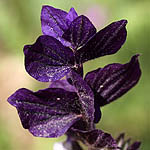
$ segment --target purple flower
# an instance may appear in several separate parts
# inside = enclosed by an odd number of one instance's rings
[[[18,90],[8,98],[8,102],[17,109],[21,122],[24,128],[29,130],[34,136],[43,137],[58,137],[66,134],[68,137],[67,141],[63,144],[62,148],[65,147],[65,149],[70,150],[82,149],[79,144],[78,140],[88,146],[89,150],[111,149],[116,150],[124,145],[118,146],[118,140],[113,139],[111,135],[95,128],[95,123],[98,123],[101,117],[101,107],[114,101],[131,89],[138,82],[141,75],[141,72],[138,60],[138,54],[132,57],[128,63],[124,64],[115,63],[107,65],[103,68],[99,68],[86,74],[83,80],[83,63],[90,60],[106,55],[114,54],[119,50],[125,41],[127,33],[125,27],[128,21],[122,20],[112,23],[103,29],[96,33],[96,29],[89,19],[85,15],[78,16],[73,7],[68,13],[62,10],[54,8],[50,6],[43,6],[41,16],[42,31],[44,35],[40,36],[33,45],[27,45],[24,47],[25,61],[25,68],[30,75],[39,81],[46,82],[53,81],[49,87],[49,88],[34,92],[24,88]],[[139,144],[140,143],[136,142],[133,145],[129,146],[127,150],[138,150]],[[66,80],[58,80],[65,76],[66,76]]]
[[[141,74],[138,58],[138,54],[134,56],[133,56],[129,62],[125,64],[121,64],[117,63],[111,64],[108,65],[103,68],[99,68],[86,74],[84,80],[85,82],[82,81],[82,77],[78,76],[78,80],[80,82],[76,82],[72,81],[77,79],[74,79],[74,75],[70,73],[68,76],[70,77],[69,80],[70,81],[72,85],[69,84],[67,80],[63,80],[55,81],[49,86],[52,88],[60,88],[65,89],[68,91],[72,91],[76,92],[74,86],[78,86],[79,87],[84,84],[87,84],[88,89],[91,89],[93,93],[94,97],[94,113],[95,111],[94,119],[94,123],[98,123],[101,117],[101,113],[100,108],[101,107],[112,102],[116,100],[123,95],[128,91],[134,86],[136,85],[140,78]]]
[[[72,8],[69,13],[67,13],[61,10],[54,8],[50,6],[44,6],[42,10],[41,16],[42,28],[44,35],[40,36],[37,40],[33,45],[27,45],[24,47],[25,61],[25,67],[28,73],[34,78],[39,81],[45,82],[54,81],[58,80],[66,75],[73,69],[82,76],[83,74],[83,69],[82,64],[87,61],[106,55],[114,54],[119,50],[125,41],[127,33],[125,27],[127,23],[127,20],[122,20],[112,23],[103,29],[96,33],[96,29],[89,19],[85,15],[78,16],[74,9]],[[71,44],[67,45],[66,46],[66,42]]]
[[[61,88],[49,88],[35,92],[33,92],[27,89],[20,89],[18,90],[8,98],[8,102],[12,105],[16,107],[23,126],[25,129],[29,129],[29,130],[33,135],[43,137],[57,137],[63,135],[73,124],[79,120],[81,120],[85,125],[84,131],[85,130],[92,129],[93,127],[94,113],[94,96],[92,91],[88,85],[86,83],[79,75],[74,72],[72,72],[72,79],[75,89],[76,87],[76,92],[73,92],[65,90]],[[78,84],[81,83],[81,85]]]
[[[16,107],[18,111],[21,120],[24,128],[29,129],[30,132],[36,136],[49,137],[55,137],[60,136],[66,132],[73,124],[77,129],[86,130],[93,129],[93,122],[97,123],[100,119],[101,116],[100,107],[109,103],[115,100],[121,96],[134,86],[138,81],[140,77],[141,72],[139,68],[138,55],[132,57],[130,62],[126,64],[111,64],[105,67],[91,72],[87,74],[84,81],[81,76],[72,71],[69,75],[72,86],[65,80],[55,81],[48,89],[42,90],[35,92],[25,89],[20,89],[8,98],[9,103]],[[79,120],[82,120],[83,126],[81,126],[75,123]],[[61,126],[59,125],[61,122]]]
[[[34,136],[45,137],[57,137],[63,135],[74,123],[82,117],[81,114],[80,105],[77,94],[74,92],[69,92],[62,89],[57,88],[53,89],[47,88],[49,89],[40,90],[36,92],[33,92],[27,89],[22,88],[18,90],[12,95],[8,98],[8,102],[15,107],[16,107],[17,110],[23,126],[25,129],[29,129],[29,130]]]

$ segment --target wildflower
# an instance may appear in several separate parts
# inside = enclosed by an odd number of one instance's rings
[[[127,23],[127,20],[122,20],[112,23],[103,29],[96,33],[96,30],[94,26],[86,16],[82,15],[77,17],[75,11],[69,11],[70,16],[76,16],[74,17],[67,17],[68,15],[62,11],[49,6],[44,6],[42,10],[41,16],[42,28],[44,35],[40,36],[37,40],[33,45],[27,45],[24,47],[25,61],[25,67],[27,72],[34,78],[39,81],[45,82],[54,81],[58,80],[66,75],[73,69],[79,74],[83,75],[83,71],[82,64],[87,61],[106,55],[114,54],[119,50],[125,41],[127,33],[125,27]],[[70,43],[69,47],[63,44],[64,39]],[[66,18],[72,18],[74,19],[69,19],[70,25],[68,28]]]
[[[95,123],[98,123],[101,117],[101,107],[112,102],[124,94],[134,86],[138,82],[141,75],[138,59],[138,54],[132,57],[128,63],[124,64],[114,63],[87,73],[83,80],[83,63],[90,60],[106,55],[116,53],[121,47],[125,41],[127,33],[125,27],[127,23],[127,20],[122,20],[112,23],[103,29],[96,33],[96,30],[94,26],[86,16],[78,16],[76,12],[72,7],[68,13],[59,9],[54,8],[50,6],[43,6],[41,15],[42,31],[44,35],[40,36],[33,45],[27,45],[24,47],[25,61],[25,68],[30,75],[39,81],[46,82],[52,81],[51,85],[47,88],[36,92],[23,88],[18,90],[8,98],[8,102],[17,109],[20,119],[24,128],[29,130],[34,136],[43,137],[58,137],[66,134],[68,138],[64,144],[59,144],[61,149],[70,150],[82,149],[78,142],[79,141],[83,142],[90,150],[117,149],[124,146],[118,146],[117,140],[113,139],[111,135],[101,130],[95,128]],[[139,143],[135,143],[126,150],[137,150]],[[60,80],[60,79],[66,75],[66,80]]]

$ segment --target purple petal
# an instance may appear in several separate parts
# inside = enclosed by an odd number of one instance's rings
[[[66,19],[68,27],[69,27],[72,21],[78,17],[78,15],[74,8],[71,8],[66,17]]]
[[[100,121],[102,113],[101,115],[101,113],[100,106],[95,102],[94,101],[94,106],[95,110],[94,115],[94,123],[98,123]]]
[[[109,25],[103,29],[99,31],[96,35],[91,38],[86,45],[77,51],[77,55],[78,63],[83,63],[89,60],[97,58],[101,56],[113,54],[117,52],[121,47],[124,43],[126,39],[127,33],[125,26],[126,26],[127,22],[126,20],[122,20],[120,21],[114,22]]]
[[[141,144],[141,142],[135,142],[126,150],[139,150],[139,148]]]
[[[85,80],[92,89],[95,94],[95,100],[98,105],[101,106],[105,105],[115,100],[124,94],[134,86],[135,86],[137,82],[138,82],[141,75],[141,71],[139,66],[138,57],[140,55],[136,55],[132,57],[129,63],[125,64],[121,64],[115,63],[117,64],[112,64],[108,65],[101,69],[101,68],[91,72],[86,75]]]
[[[46,82],[58,80],[66,75],[70,70],[74,63],[74,59],[73,52],[68,48],[62,45],[59,41],[54,38],[49,36],[43,35],[42,37],[41,35],[33,45],[27,45],[24,47],[25,61],[25,66],[26,70],[31,76],[39,81]]]
[[[44,35],[48,35],[53,37],[57,39],[62,42],[62,44],[66,46],[70,46],[70,43],[66,41],[62,38],[62,36],[65,30],[69,29],[68,28],[67,22],[65,18],[67,17],[67,12],[64,11],[59,9],[54,8],[50,6],[45,5],[45,6],[42,7],[41,16],[41,21],[42,31]]]
[[[17,108],[22,124],[25,129],[29,129],[29,130],[32,134],[36,136],[47,137],[55,137],[63,135],[73,124],[81,118],[81,113],[80,111],[81,107],[78,98],[77,93],[73,92],[66,91],[62,89],[52,89],[48,88],[48,89],[41,90],[37,92],[33,92],[27,89],[21,89],[17,90],[14,94],[9,97],[8,100],[9,103]]]
[[[55,81],[50,84],[50,88],[60,88],[66,90],[66,91],[75,92],[75,87],[70,84],[69,83],[67,80],[57,80],[59,81]]]
[[[78,120],[79,120],[80,116],[78,116],[74,114],[67,114],[65,115],[59,116],[55,116],[50,119],[42,121],[42,125],[40,124],[36,124],[30,127],[29,130],[34,136],[41,137],[57,137],[61,136],[66,133],[69,128]]]
[[[101,111],[99,107],[101,107],[99,105],[99,101],[98,103],[95,99],[94,102],[94,106],[95,110],[94,115],[94,123],[98,123],[100,121],[101,117]],[[85,76],[85,82],[86,80],[88,84],[90,81],[90,85],[89,83],[90,87],[91,85],[94,81],[94,79],[96,75],[97,72],[96,71],[97,70],[92,71]]]
[[[85,117],[86,121],[89,122],[91,126],[93,125],[94,115],[94,96],[92,91],[85,81],[83,80],[81,76],[73,71],[71,72],[70,72],[69,76],[73,86],[76,88],[76,91],[79,97],[80,102],[82,107],[82,111],[84,112],[82,112]]]
[[[72,136],[75,140],[79,140],[88,145],[89,146],[90,144],[91,149],[94,148],[92,149],[100,148],[113,149],[117,148],[117,144],[115,140],[116,139],[113,139],[111,135],[102,131],[103,130],[97,130],[97,129],[89,131],[83,131],[71,128],[72,129],[68,130],[67,135]]]
[[[82,46],[96,33],[96,29],[89,19],[85,16],[82,15],[78,17],[73,21],[68,29],[63,35],[63,38],[70,42],[72,45],[74,49],[76,49],[81,46]]]

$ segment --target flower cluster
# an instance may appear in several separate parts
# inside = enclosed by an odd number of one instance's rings
[[[33,45],[28,45],[24,46],[25,64],[26,71],[35,79],[42,82],[52,82],[48,88],[40,90],[36,92],[23,88],[18,90],[8,98],[8,102],[17,109],[21,122],[24,128],[29,130],[34,136],[52,138],[61,136],[65,134],[67,135],[67,139],[63,146],[68,150],[83,150],[77,141],[83,142],[88,148],[90,150],[114,149],[115,150],[123,148],[123,144],[119,145],[117,140],[113,139],[111,135],[101,130],[95,128],[95,124],[99,122],[101,117],[101,113],[100,108],[112,102],[124,94],[134,86],[138,82],[141,75],[138,59],[138,54],[134,55],[128,63],[124,64],[115,63],[107,65],[103,68],[99,68],[93,71],[89,72],[83,78],[83,63],[102,56],[116,53],[125,42],[127,34],[126,27],[127,21],[123,20],[117,21],[112,23],[103,29],[97,32],[96,29],[92,23],[86,16],[82,15],[78,16],[77,12],[72,7],[68,13],[62,10],[54,8],[50,6],[43,6],[41,14],[41,22],[43,35],[40,36]],[[129,150],[138,150],[140,143],[136,142],[125,149]],[[60,79],[64,77],[66,79]]]

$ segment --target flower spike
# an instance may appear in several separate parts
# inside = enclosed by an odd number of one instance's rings
[[[139,150],[140,142],[137,141],[130,145],[130,139],[124,140],[124,134],[122,134],[115,140],[111,135],[96,128],[95,123],[98,123],[101,118],[101,107],[114,101],[120,97],[136,85],[140,78],[141,74],[138,58],[138,54],[132,57],[128,63],[124,64],[115,63],[107,65],[103,68],[99,68],[86,74],[85,78],[83,80],[83,63],[90,60],[103,56],[113,54],[117,52],[121,48],[125,41],[127,36],[127,32],[126,28],[127,20],[122,20],[114,22],[96,33],[96,29],[90,20],[85,15],[78,15],[74,8],[71,8],[69,12],[59,9],[46,5],[42,7],[41,16],[41,25],[43,34],[38,38],[34,44],[24,46],[25,66],[26,71],[35,79],[42,82],[51,82],[50,87],[36,92],[23,88],[18,90],[8,98],[8,102],[17,109],[22,125],[26,129],[35,136],[40,137],[52,138],[61,136],[65,134],[67,135],[67,140],[63,143],[56,144],[53,148],[65,150],[83,150],[80,144],[81,141],[90,150],[135,150]],[[64,77],[65,75],[65,79],[60,79]]]

